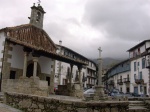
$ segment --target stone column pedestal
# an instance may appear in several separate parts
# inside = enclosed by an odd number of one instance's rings
[[[102,85],[97,85],[99,86],[95,86],[96,92],[94,96],[94,100],[98,100],[96,101],[101,100],[107,100],[107,96],[104,92],[104,86]]]
[[[77,97],[82,99],[83,97],[84,99],[83,90],[80,85],[80,83],[74,83],[73,87],[70,93],[70,97],[71,96]]]

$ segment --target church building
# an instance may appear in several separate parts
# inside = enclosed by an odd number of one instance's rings
[[[29,17],[30,21],[29,24],[25,24],[17,26],[12,27],[8,27],[0,29],[0,64],[1,84],[0,82],[1,91],[3,92],[7,91],[23,93],[38,95],[46,96],[50,93],[54,93],[54,86],[55,66],[55,60],[73,64],[74,65],[78,66],[79,69],[82,69],[82,66],[87,64],[85,60],[73,59],[60,54],[56,53],[57,48],[55,44],[49,36],[43,29],[43,23],[45,11],[39,3],[37,7],[35,4],[31,7],[31,16]]]

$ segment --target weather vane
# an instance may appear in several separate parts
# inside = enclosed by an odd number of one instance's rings
[[[42,2],[39,0],[38,1],[37,3],[40,4]]]

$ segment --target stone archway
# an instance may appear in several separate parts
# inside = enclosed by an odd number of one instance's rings
[[[29,79],[31,76],[33,76],[33,74],[34,64],[32,60],[31,59],[28,63],[26,75]],[[38,62],[37,65],[37,75],[40,79],[41,70],[41,68]]]

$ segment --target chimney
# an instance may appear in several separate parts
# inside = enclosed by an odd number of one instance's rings
[[[62,45],[62,41],[60,39],[59,41],[59,45],[61,46]]]

